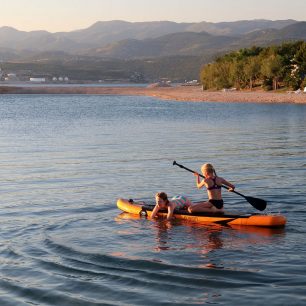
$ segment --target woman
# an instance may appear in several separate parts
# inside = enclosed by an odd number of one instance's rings
[[[191,213],[198,212],[223,212],[223,202],[221,190],[221,185],[225,185],[229,187],[230,192],[234,190],[235,186],[221,177],[217,177],[214,167],[209,163],[202,165],[201,170],[205,178],[201,181],[199,173],[193,173],[196,177],[196,185],[198,189],[206,187],[208,196],[208,201],[199,203],[188,207],[188,211]]]
[[[177,196],[173,197],[169,202],[167,194],[164,192],[160,192],[155,195],[156,204],[152,212],[151,219],[152,217],[152,219],[156,217],[159,210],[166,210],[167,208],[167,220],[171,220],[175,209],[180,210],[189,208],[192,204],[190,200],[187,197],[183,196]]]

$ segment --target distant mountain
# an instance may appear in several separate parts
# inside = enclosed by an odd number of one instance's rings
[[[289,39],[300,40],[304,40],[306,36],[306,22],[300,22],[298,23],[292,24],[280,30],[279,32],[281,35],[282,39]]]
[[[175,55],[179,55],[183,56],[189,55],[194,56],[192,55],[214,54],[217,49],[227,49],[227,46],[238,39],[232,37],[224,36],[214,36],[204,32],[200,33],[188,32],[178,33],[170,34],[160,37],[154,39],[138,40],[133,39],[125,40],[111,44],[101,48],[86,52],[87,55],[127,59],[136,58],[145,58]]]
[[[282,20],[278,21],[262,20],[254,20],[246,21],[227,22],[213,23],[209,22],[191,23],[178,23],[167,21],[139,22],[114,21],[98,22],[86,29],[67,33],[57,33],[57,35],[62,35],[83,44],[91,44],[94,42],[99,43],[100,46],[117,41],[128,39],[135,39],[140,40],[156,38],[164,35],[182,32],[206,32],[213,35],[220,35],[233,36],[242,35],[250,32],[268,28],[280,29],[289,25],[296,23],[298,21],[292,20]]]
[[[278,44],[284,41],[301,40],[306,40],[306,22],[300,22],[285,27],[281,29],[268,29],[256,31],[236,37],[230,36],[218,36],[209,34],[205,32],[198,33],[192,32],[187,32],[170,34],[153,39],[139,40],[132,39],[120,41],[94,50],[86,51],[86,54],[90,56],[98,56],[125,59],[153,57],[177,55],[182,56],[186,55],[199,56],[211,56],[222,53],[245,47],[250,47],[254,45],[261,46],[265,46],[271,44]]]
[[[69,32],[52,33],[45,31],[34,31],[30,32],[20,31],[10,27],[0,27],[0,68],[6,72],[17,72],[31,71],[31,75],[66,75],[75,80],[128,80],[133,75],[143,76],[143,80],[157,80],[161,77],[166,77],[172,80],[181,81],[198,78],[201,66],[211,61],[215,57],[224,53],[246,47],[256,46],[265,46],[293,40],[306,40],[306,22],[299,22],[292,20],[275,21],[263,20],[244,21],[215,23],[202,22],[198,23],[178,23],[165,21],[159,22],[148,22],[134,23],[122,21],[98,22],[86,29]]]
[[[192,25],[188,27],[188,31],[196,32],[200,32],[204,31],[210,34],[215,35],[237,36],[247,34],[251,32],[266,29],[281,29],[287,26],[298,22],[294,20],[279,20],[275,21],[260,19],[256,20],[246,20],[231,22],[222,22],[218,23],[204,22],[197,23]]]
[[[238,39],[232,47],[248,47],[252,45],[264,46],[274,44],[279,44],[286,41],[299,40],[306,40],[306,22],[300,22],[285,27],[279,30],[275,29],[268,29],[257,31],[252,32],[248,34],[241,36],[239,40]]]
[[[30,31],[32,32],[19,31],[10,27],[0,27],[0,49],[11,49],[19,52],[24,50],[37,52],[48,51],[63,51],[71,53],[77,53],[92,49],[103,48],[112,43],[118,43],[122,45],[122,41],[127,40],[132,48],[131,39],[137,44],[141,44],[138,41],[153,39],[170,34],[186,32],[187,33],[199,33],[204,32],[216,36],[229,36],[234,37],[244,35],[256,31],[266,29],[281,29],[290,25],[294,25],[299,24],[294,20],[283,20],[279,21],[261,20],[252,20],[250,21],[242,21],[214,23],[207,22],[193,23],[177,23],[168,21],[152,22],[135,22],[117,21],[97,22],[88,28],[75,31],[52,33],[45,31]]]
[[[165,21],[155,22],[135,22],[135,23],[123,21],[109,21],[103,22],[99,21],[86,29],[65,33],[56,33],[55,35],[66,37],[82,44],[101,46],[114,42],[129,39],[136,39],[141,40],[149,38],[154,38],[171,33],[179,32],[183,32],[189,24]]]
[[[58,50],[62,51],[73,52],[76,50],[84,48],[92,47],[92,45],[84,45],[72,40],[68,37],[66,37],[50,33],[46,31],[33,31],[29,32],[19,31],[13,28],[7,27],[2,27],[0,30],[0,48],[15,49],[13,50],[22,51],[26,50],[31,51],[45,51]]]

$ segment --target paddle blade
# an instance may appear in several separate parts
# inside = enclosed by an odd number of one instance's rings
[[[257,198],[251,197],[246,196],[245,199],[255,208],[260,211],[262,211],[266,209],[267,203],[265,200]]]

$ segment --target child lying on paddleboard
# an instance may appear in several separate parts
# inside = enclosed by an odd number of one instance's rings
[[[172,197],[170,201],[168,199],[168,195],[164,192],[160,192],[155,195],[155,198],[156,204],[152,212],[151,218],[153,219],[157,214],[159,210],[163,210],[167,209],[168,213],[167,216],[167,220],[171,220],[175,209],[179,210],[184,209],[188,209],[192,204],[192,203],[187,197],[183,196],[178,196]]]

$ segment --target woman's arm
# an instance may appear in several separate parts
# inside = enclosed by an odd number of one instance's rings
[[[196,178],[196,185],[198,189],[201,189],[204,185],[205,187],[205,182],[203,179],[201,182],[200,178],[199,173],[196,173],[195,171],[194,175]]]
[[[235,186],[229,182],[222,178],[222,184],[223,184],[229,187],[228,191],[230,191],[230,192],[234,190],[235,188]]]
[[[151,215],[151,219],[155,218],[160,208],[158,205],[159,204],[156,204],[153,210]]]
[[[167,220],[171,220],[173,218],[173,214],[175,206],[174,207],[173,203],[170,202],[168,208]]]

